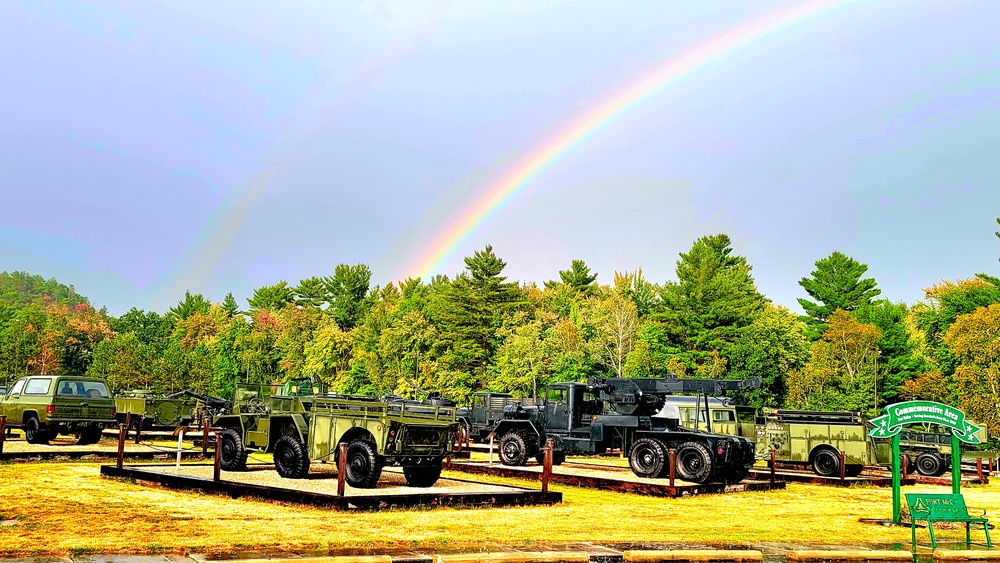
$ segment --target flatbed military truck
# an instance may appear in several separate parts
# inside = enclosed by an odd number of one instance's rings
[[[508,465],[524,465],[529,458],[540,459],[545,445],[550,439],[553,444],[553,461],[558,464],[569,454],[592,454],[617,449],[627,455],[632,472],[641,477],[665,477],[669,471],[669,450],[676,450],[676,475],[683,480],[698,483],[717,481],[736,483],[745,478],[755,461],[753,443],[748,439],[680,427],[680,413],[672,406],[663,412],[666,397],[674,393],[717,393],[721,380],[612,378],[594,378],[585,383],[559,383],[545,387],[542,405],[513,404],[504,409],[504,417],[492,431],[500,437],[499,454],[501,461]]]
[[[80,446],[99,442],[104,427],[115,423],[115,403],[104,380],[80,376],[50,375],[25,376],[15,381],[0,399],[0,415],[6,416],[7,428],[19,428],[24,430],[26,441],[33,444],[46,444],[60,434],[78,436]]]
[[[224,428],[221,434],[221,464],[227,471],[244,469],[250,452],[272,453],[277,473],[286,478],[304,478],[312,460],[338,462],[340,443],[347,444],[345,481],[352,487],[375,488],[384,466],[401,466],[408,486],[431,487],[440,477],[444,457],[452,451],[459,425],[455,408],[394,399],[306,392],[296,394],[275,386],[237,386],[233,414],[216,417],[214,426]]]

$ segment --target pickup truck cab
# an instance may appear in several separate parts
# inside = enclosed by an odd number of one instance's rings
[[[81,446],[98,442],[104,427],[115,423],[115,403],[104,380],[79,376],[48,375],[25,376],[12,383],[0,400],[0,415],[7,416],[7,426],[24,430],[27,442],[35,444],[46,444],[58,434],[77,435]]]

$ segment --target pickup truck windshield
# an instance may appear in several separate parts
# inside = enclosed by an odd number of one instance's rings
[[[25,386],[24,394],[29,395],[44,395],[48,393],[52,382],[52,378],[46,377],[30,378]]]

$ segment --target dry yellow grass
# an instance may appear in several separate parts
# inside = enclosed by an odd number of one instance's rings
[[[138,553],[142,552],[227,551],[267,548],[448,548],[569,543],[579,541],[637,543],[690,543],[720,545],[744,545],[762,542],[856,546],[909,541],[909,530],[860,524],[859,517],[887,518],[891,510],[891,491],[883,488],[840,488],[793,484],[783,491],[666,499],[559,486],[552,488],[565,493],[562,505],[487,509],[414,509],[379,512],[352,512],[200,494],[100,478],[97,464],[0,464],[0,520],[18,520],[15,526],[0,527],[0,557],[91,552]],[[965,489],[969,505],[987,508],[1000,521],[1000,484]],[[486,477],[489,481],[534,486],[538,483]],[[944,492],[946,488],[922,486],[911,490]]]

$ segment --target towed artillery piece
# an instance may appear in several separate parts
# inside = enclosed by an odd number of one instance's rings
[[[210,420],[229,411],[232,407],[232,403],[224,399],[186,389],[181,391],[165,395],[159,395],[147,390],[132,390],[118,394],[115,399],[117,413],[116,417],[119,423],[129,423],[131,430],[146,430],[165,429],[172,430],[178,427],[190,425],[194,422],[206,418]]]
[[[678,410],[665,403],[665,398],[675,393],[717,394],[728,389],[745,389],[760,383],[758,379],[742,380],[603,378],[592,377],[587,383],[559,383],[548,386],[539,405],[512,404],[503,408],[503,418],[496,423],[491,433],[500,437],[499,456],[505,465],[524,465],[529,458],[541,459],[543,448],[550,439],[553,444],[553,463],[560,464],[568,453],[594,454],[617,448],[627,456],[633,473],[641,477],[665,477],[670,469],[668,451],[676,450],[676,472],[680,479],[701,484],[713,481],[737,483],[746,477],[755,461],[754,444],[749,439],[681,427]]]
[[[320,388],[287,383],[283,386],[261,385],[238,385],[232,414],[215,417],[214,426],[222,428],[221,436],[221,468],[231,471],[244,470],[250,452],[273,453],[275,469],[284,478],[305,478],[312,460],[339,462],[339,444],[346,444],[345,480],[351,487],[374,488],[385,466],[401,466],[408,486],[431,487],[440,476],[444,459],[452,450],[458,426],[455,408],[389,397],[381,398],[323,393]]]

